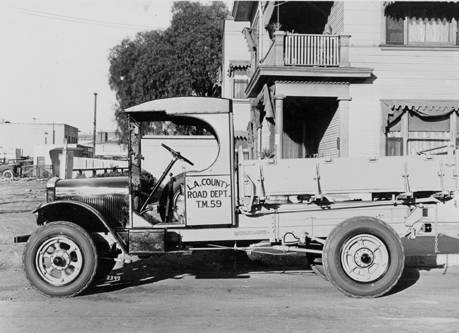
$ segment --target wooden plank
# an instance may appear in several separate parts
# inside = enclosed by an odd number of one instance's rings
[[[282,159],[273,164],[262,160],[264,181],[264,188],[267,195],[282,195],[311,194],[315,193],[316,184],[314,180],[316,167],[318,166],[320,177],[320,185],[323,194],[376,193],[380,192],[399,193],[406,191],[403,176],[406,168],[411,191],[427,191],[456,190],[456,180],[454,176],[455,159],[447,156],[436,156],[430,159],[418,156],[398,156],[396,157],[383,157],[375,159],[361,158],[339,158],[331,160],[317,158],[299,159]],[[259,180],[259,168],[256,161],[250,161],[254,164],[248,165],[244,160],[243,172],[255,180]],[[444,179],[443,189],[438,174],[443,167]]]

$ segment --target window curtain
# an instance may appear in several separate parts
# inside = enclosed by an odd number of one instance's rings
[[[415,18],[408,18],[408,43],[455,43],[455,34],[451,33],[451,30],[456,30],[456,20],[450,23],[445,19],[437,19]],[[449,27],[451,23],[452,27]]]
[[[455,112],[459,113],[459,100],[382,100],[383,111],[386,127],[388,130],[396,126],[400,127],[400,120],[405,111],[410,113],[411,126],[411,130],[433,130],[441,131],[447,128],[446,131],[450,130],[449,129],[449,115],[451,112]]]
[[[401,2],[386,2],[384,12],[386,19],[386,44],[403,44],[404,36],[407,44],[442,44],[459,45],[459,34],[457,21],[459,20],[459,2],[439,2],[435,1],[429,2],[420,2],[405,1]],[[404,24],[406,20],[406,29]]]

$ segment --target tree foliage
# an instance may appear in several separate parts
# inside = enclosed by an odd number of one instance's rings
[[[127,138],[127,122],[121,110],[133,105],[159,98],[179,96],[220,96],[220,90],[217,84],[218,78],[218,71],[221,65],[222,49],[223,22],[228,14],[228,10],[223,2],[213,2],[207,5],[196,2],[182,2],[173,2],[171,26],[164,31],[156,30],[138,33],[134,39],[126,39],[111,49],[109,57],[110,64],[109,73],[109,79],[110,87],[116,92],[117,104],[115,114],[123,140]],[[164,132],[164,128],[157,130]]]

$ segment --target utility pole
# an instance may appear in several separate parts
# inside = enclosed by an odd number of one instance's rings
[[[96,152],[96,122],[97,104],[97,92],[95,92],[94,95],[94,114],[93,131],[93,156],[95,156]]]

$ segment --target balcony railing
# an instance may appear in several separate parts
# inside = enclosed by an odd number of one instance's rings
[[[287,34],[285,37],[285,45],[284,49],[285,57],[285,65],[314,66],[339,66],[339,36],[335,35],[300,34]]]
[[[349,40],[350,36],[346,35],[331,35],[309,34],[292,34],[277,30],[274,34],[273,43],[262,63],[266,65],[285,66],[311,66],[334,67],[341,67],[350,66],[349,61]]]

